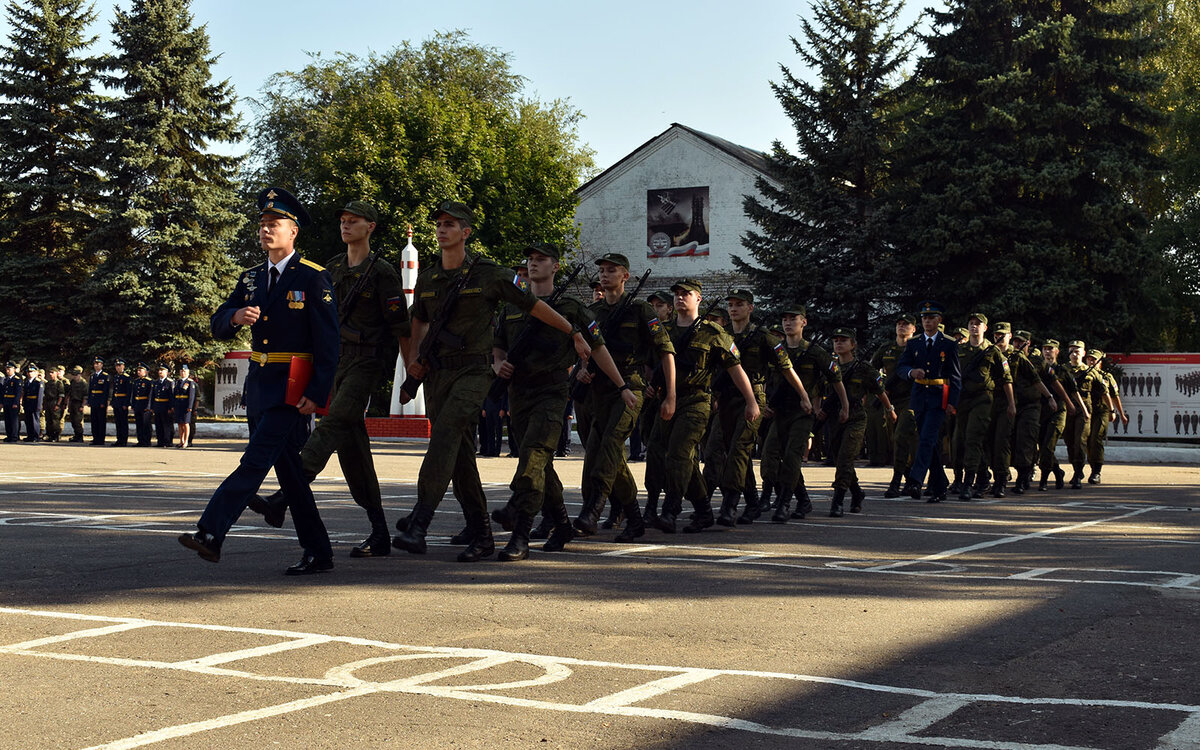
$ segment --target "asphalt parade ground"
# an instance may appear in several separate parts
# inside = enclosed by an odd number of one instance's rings
[[[16,444],[0,450],[0,748],[495,748],[993,748],[999,750],[1200,748],[1200,467],[1107,465],[1102,485],[963,503],[881,499],[890,470],[859,468],[869,498],[863,514],[826,518],[832,467],[805,467],[817,510],[806,520],[668,536],[652,529],[635,544],[614,544],[612,530],[549,554],[535,547],[526,562],[460,564],[445,540],[463,526],[457,503],[449,495],[433,521],[429,554],[354,560],[346,555],[367,533],[365,516],[349,497],[335,460],[313,486],[337,556],[335,571],[301,578],[281,575],[300,555],[290,522],[275,530],[248,512],[226,540],[219,565],[205,562],[175,540],[193,528],[211,492],[239,460],[241,442],[229,439],[181,450]],[[389,523],[411,508],[423,444],[374,444]],[[514,459],[478,460],[492,508],[505,502]],[[578,510],[580,457],[557,461],[572,509]]]

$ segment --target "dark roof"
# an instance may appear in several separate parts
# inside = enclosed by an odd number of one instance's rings
[[[770,174],[768,157],[766,153],[745,147],[732,142],[678,123],[672,123],[668,129],[643,144],[613,165],[577,188],[578,193],[610,172],[637,156],[673,129],[678,128],[706,142],[740,161],[756,171],[765,175]]]

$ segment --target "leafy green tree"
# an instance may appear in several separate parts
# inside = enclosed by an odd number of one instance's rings
[[[253,129],[253,167],[246,181],[248,192],[270,183],[286,187],[307,203],[316,225],[301,242],[318,261],[342,249],[333,213],[351,199],[366,199],[376,204],[381,219],[372,245],[395,252],[404,245],[407,225],[413,225],[417,247],[437,248],[427,214],[441,199],[454,198],[473,207],[479,220],[474,245],[501,262],[515,262],[532,239],[576,242],[574,188],[594,169],[591,151],[578,143],[576,127],[581,115],[565,101],[544,103],[522,96],[524,79],[511,70],[508,55],[471,42],[464,32],[441,33],[417,46],[406,42],[386,54],[361,58],[343,53],[329,60],[317,56],[302,71],[280,74],[267,86],[258,102],[260,112]],[[240,260],[247,264],[260,262],[254,246],[244,244]]]
[[[1132,343],[1142,331],[1137,321],[1154,309],[1161,266],[1147,242],[1147,214],[1132,197],[1157,173],[1151,132],[1159,117],[1148,101],[1158,82],[1139,68],[1138,60],[1153,51],[1156,42],[1145,23],[1148,7],[1139,1],[1124,9],[1091,0],[971,0],[955,0],[934,17],[937,31],[925,40],[930,54],[919,62],[915,84],[928,103],[909,134],[898,169],[897,228],[905,246],[907,285],[915,296],[936,295],[959,317],[977,308],[1004,317],[1043,336],[1078,337],[1102,345]]]
[[[0,294],[6,312],[0,318],[0,357],[31,357],[41,362],[61,354],[77,329],[76,311],[80,286],[95,264],[85,251],[85,241],[101,214],[104,186],[94,135],[102,118],[101,97],[93,92],[99,73],[99,60],[88,52],[96,38],[87,31],[96,18],[93,7],[80,0],[10,0],[6,14],[11,27],[8,43],[0,48]]]
[[[904,106],[895,82],[912,49],[913,27],[896,30],[896,21],[904,5],[894,0],[820,0],[812,5],[812,21],[801,19],[804,42],[791,38],[797,54],[815,76],[812,84],[781,65],[783,80],[771,87],[795,127],[798,153],[792,154],[777,140],[770,157],[772,181],[760,178],[757,186],[763,197],[746,196],[745,211],[759,228],[742,239],[754,262],[735,259],[740,269],[750,274],[773,308],[800,301],[814,311],[814,324],[827,333],[835,326],[850,325],[865,333],[885,310],[892,291],[893,261],[880,202]]]
[[[238,141],[243,134],[234,111],[235,96],[229,82],[214,82],[210,71],[214,61],[205,28],[194,26],[188,0],[135,0],[128,11],[117,11],[113,25],[116,53],[109,63],[106,84],[119,93],[111,104],[109,168],[113,187],[109,219],[94,236],[93,248],[102,261],[87,285],[87,329],[79,345],[106,352],[138,352],[151,357],[210,359],[224,350],[209,334],[209,317],[231,288],[236,271],[227,249],[246,220],[240,210],[236,177],[241,159],[216,153],[213,147]]]

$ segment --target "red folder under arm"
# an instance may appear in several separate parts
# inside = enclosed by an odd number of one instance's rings
[[[296,406],[302,397],[311,379],[313,371],[313,364],[311,360],[293,356],[290,361],[289,377],[287,390],[285,396],[285,402],[289,405]],[[316,410],[316,415],[323,416],[328,415],[328,399],[326,404]]]

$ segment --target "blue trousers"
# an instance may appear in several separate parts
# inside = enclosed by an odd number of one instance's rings
[[[93,444],[104,444],[106,439],[107,419],[107,405],[92,407],[91,415],[92,441]]]
[[[259,489],[268,472],[273,468],[287,500],[300,545],[310,554],[319,558],[332,558],[330,541],[302,468],[300,452],[307,439],[310,418],[299,413],[294,406],[281,405],[258,412],[249,441],[238,468],[223,481],[210,500],[199,522],[199,527],[221,542]]]
[[[931,494],[938,494],[949,485],[944,469],[944,460],[941,453],[940,438],[941,427],[945,419],[946,412],[938,407],[915,410],[915,415],[919,439],[917,450],[908,476],[915,482],[923,484],[927,471],[929,475],[928,488]]]
[[[21,422],[21,412],[19,408],[6,408],[4,410],[4,418],[6,434],[6,439],[11,442],[19,439],[19,435]]]

